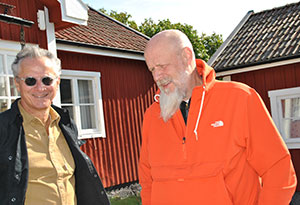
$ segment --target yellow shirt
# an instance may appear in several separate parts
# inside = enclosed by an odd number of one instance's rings
[[[37,118],[31,115],[24,110],[20,103],[18,104],[22,117],[23,115],[23,125],[25,133],[29,162],[29,171],[28,186],[26,194],[25,204],[32,205],[39,204],[48,205],[52,204],[59,205],[76,205],[75,184],[75,175],[74,177],[75,164],[71,153],[67,143],[58,125],[60,117],[52,107],[50,111],[51,120],[49,128],[49,137],[43,123]]]

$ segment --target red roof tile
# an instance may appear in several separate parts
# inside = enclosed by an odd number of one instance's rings
[[[88,24],[87,26],[80,25],[60,30],[56,32],[56,39],[61,40],[92,45],[97,46],[105,47],[115,49],[128,50],[138,52],[143,52],[146,44],[149,38],[142,34],[134,30],[111,18],[102,13],[91,8],[89,8],[88,15],[89,15]]]

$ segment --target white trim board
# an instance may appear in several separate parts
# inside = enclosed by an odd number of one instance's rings
[[[88,54],[105,56],[123,58],[127,59],[140,60],[145,61],[145,59],[143,55],[134,54],[117,51],[108,50],[93,48],[87,48],[83,46],[65,45],[66,44],[57,43],[57,50],[65,51],[69,51],[73,52],[80,53]]]
[[[227,71],[218,72],[217,71],[216,76],[219,77],[230,75],[247,72],[259,70],[266,69],[272,67],[274,67],[286,65],[296,63],[300,63],[300,58],[295,58],[297,59],[292,59],[288,60],[280,61],[272,63],[264,64],[259,65],[255,66],[248,67],[231,70]]]

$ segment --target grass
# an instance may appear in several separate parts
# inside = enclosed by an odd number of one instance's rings
[[[111,204],[112,205],[139,205],[143,204],[141,202],[141,200],[139,196],[130,196],[124,199],[122,199],[118,197],[113,198],[110,200]]]

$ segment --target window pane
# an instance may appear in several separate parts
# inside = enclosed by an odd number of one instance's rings
[[[285,99],[281,101],[282,107],[283,125],[283,129],[284,133],[287,138],[296,138],[300,137],[300,98],[291,98],[289,99]]]
[[[9,78],[10,84],[10,88],[11,96],[20,96],[20,94],[17,89],[14,82],[14,78],[12,77]]]
[[[0,112],[2,112],[8,109],[8,104],[7,100],[5,100],[1,99],[0,102]]]
[[[281,100],[282,106],[282,112],[283,118],[300,118],[300,97],[296,98],[292,98],[286,99]]]
[[[62,104],[73,103],[72,91],[71,84],[71,80],[69,79],[61,79],[60,88],[61,102]]]
[[[95,121],[95,113],[94,106],[80,106],[81,122],[81,128],[84,129],[92,129],[96,128]]]
[[[6,91],[5,82],[5,77],[0,77],[0,96],[8,96]]]
[[[93,90],[92,84],[92,80],[78,80],[79,97],[79,102],[82,103],[94,103]]]
[[[4,56],[0,54],[0,74],[4,74],[4,62],[3,58]]]
[[[71,118],[74,119],[74,117],[73,106],[62,106],[62,108],[67,109],[69,112]]]
[[[8,55],[7,58],[7,68],[8,74],[13,74],[12,71],[11,66],[15,58],[15,56]]]

